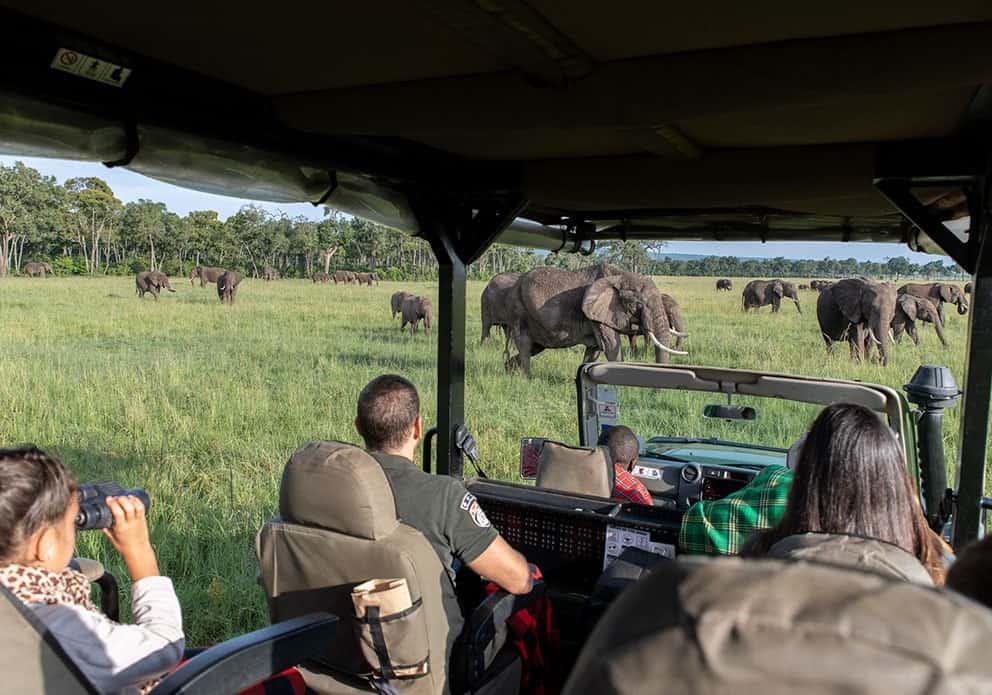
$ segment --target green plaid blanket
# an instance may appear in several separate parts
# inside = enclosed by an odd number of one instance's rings
[[[783,516],[793,475],[792,471],[782,466],[769,466],[764,469],[746,486],[720,500],[698,502],[689,509],[682,520],[679,541],[681,552],[695,553],[737,555],[745,539],[752,533],[769,528],[777,524]]]

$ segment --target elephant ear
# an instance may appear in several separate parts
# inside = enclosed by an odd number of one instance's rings
[[[631,330],[631,324],[632,320],[625,308],[620,295],[620,284],[623,276],[607,276],[592,283],[586,291],[581,307],[584,315],[592,321],[603,324],[617,330]]]
[[[953,303],[955,300],[952,286],[945,284],[939,284],[938,287],[938,293],[941,300],[945,302]]]
[[[774,293],[780,297],[782,297],[784,293],[784,288],[781,282],[774,282],[772,288]]]
[[[903,294],[899,296],[897,301],[899,308],[905,313],[909,320],[914,321],[917,319],[918,313],[920,307],[916,298],[910,295]]]

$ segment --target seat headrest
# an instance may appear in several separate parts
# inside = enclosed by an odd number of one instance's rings
[[[333,441],[318,441],[309,443],[294,452],[285,466],[280,487],[279,515],[287,522],[322,528],[362,538],[375,540],[391,533],[398,525],[393,494],[381,466],[367,453],[354,445]]]
[[[572,447],[548,440],[543,446],[538,462],[537,477],[535,483],[538,488],[542,488],[609,498],[612,494],[614,482],[614,468],[610,454],[605,447],[586,448]]]

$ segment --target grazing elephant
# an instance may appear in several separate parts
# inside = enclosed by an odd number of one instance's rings
[[[507,337],[510,318],[508,310],[510,300],[510,296],[523,273],[519,272],[503,272],[493,277],[489,282],[483,292],[480,300],[481,308],[482,330],[480,344],[485,344],[490,337],[491,328],[498,325]]]
[[[400,291],[393,293],[390,299],[391,313],[391,318],[396,319],[397,314],[401,313],[403,302],[408,298],[414,297],[414,295],[405,291]]]
[[[194,280],[199,277],[200,283],[202,289],[206,283],[215,283],[220,276],[226,272],[225,269],[217,267],[201,266],[198,265],[193,268],[189,276],[191,287],[194,286]]]
[[[751,309],[756,309],[771,304],[773,313],[779,312],[783,296],[790,298],[794,301],[798,313],[802,313],[796,286],[780,279],[771,280],[754,280],[748,283],[742,294],[742,307],[745,312]]]
[[[655,345],[655,362],[667,363],[670,354],[688,354],[669,347],[671,335],[670,321],[661,293],[649,277],[634,273],[624,272],[613,266],[601,264],[575,271],[543,266],[525,273],[519,280],[510,306],[511,326],[510,335],[519,353],[507,361],[507,369],[519,366],[529,377],[531,357],[548,348],[563,348],[583,344],[586,348],[583,362],[594,361],[602,350],[610,360],[622,359],[621,335],[642,334]]]
[[[828,281],[816,280],[812,280],[809,284],[809,289],[819,292],[824,288],[832,284]]]
[[[433,307],[431,301],[427,298],[416,296],[411,296],[404,299],[401,309],[401,330],[404,330],[405,326],[409,323],[411,335],[414,335],[418,324],[422,319],[424,323],[424,331],[425,335],[429,334],[431,326],[433,322]]]
[[[355,280],[355,273],[343,270],[336,270],[330,275],[335,284],[342,283],[346,284]]]
[[[943,323],[936,308],[930,300],[907,294],[899,294],[897,298],[896,313],[891,325],[893,332],[893,340],[898,343],[904,331],[908,333],[915,344],[919,345],[919,337],[916,327],[917,320],[933,323],[937,334],[945,349],[948,345],[943,329]]]
[[[329,280],[328,274],[322,271],[314,272],[311,278],[313,283],[318,283],[318,282],[326,284]]]
[[[877,283],[865,278],[843,279],[823,289],[817,301],[817,317],[822,335],[829,351],[834,342],[848,340],[852,358],[859,359],[867,356],[872,342],[878,346],[882,365],[887,365],[889,358],[889,330],[896,318],[897,294],[895,287],[888,283]]]
[[[278,273],[276,269],[270,266],[265,266],[262,272],[262,276],[265,281],[272,281],[278,279]]]
[[[144,297],[145,293],[151,293],[157,302],[162,287],[173,293],[176,291],[170,285],[167,275],[160,271],[142,271],[137,273],[135,278],[136,286],[136,293],[140,299]]]
[[[234,304],[238,286],[244,277],[241,273],[233,271],[226,271],[216,280],[218,297],[222,303]]]
[[[361,272],[354,274],[359,285],[366,284],[372,287],[373,281],[378,285],[378,280],[374,273],[368,272]]]
[[[964,291],[967,295],[972,293],[972,286],[973,288],[972,282],[967,282],[964,286]]]
[[[682,315],[680,306],[672,296],[666,293],[660,294],[669,320],[670,333],[676,337],[674,347],[678,349],[682,348],[684,339],[688,337],[688,333]],[[629,335],[629,341],[632,354],[637,352],[637,345],[636,341],[638,333]]]
[[[733,287],[731,280],[725,278],[721,278],[716,281],[716,290],[721,291],[732,291]]]
[[[27,275],[31,277],[36,277],[40,276],[43,280],[46,276],[46,274],[54,274],[51,266],[46,262],[31,262],[24,265],[24,270]]]
[[[797,286],[799,290],[810,290],[810,286],[807,284],[801,284]]]
[[[941,321],[946,321],[943,305],[945,302],[956,304],[958,315],[965,315],[968,310],[968,302],[965,293],[955,284],[939,283],[910,283],[902,286],[897,290],[901,294],[907,294],[928,299],[936,305]]]

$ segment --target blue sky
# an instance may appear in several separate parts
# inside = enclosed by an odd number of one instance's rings
[[[322,219],[323,211],[308,204],[281,204],[253,201],[198,192],[160,182],[121,168],[111,169],[97,163],[0,155],[0,164],[10,165],[19,160],[47,175],[55,176],[61,183],[69,178],[81,176],[97,176],[107,181],[119,199],[128,202],[143,198],[164,202],[171,211],[184,215],[192,210],[215,209],[224,220],[246,203],[254,202],[273,212],[281,211],[292,217],[300,215],[313,219]],[[729,256],[754,257],[819,258],[830,257],[844,259],[852,257],[862,260],[882,260],[896,256],[903,256],[917,263],[925,263],[941,257],[913,252],[903,245],[862,243],[736,242],[670,242],[663,253],[714,254]]]

